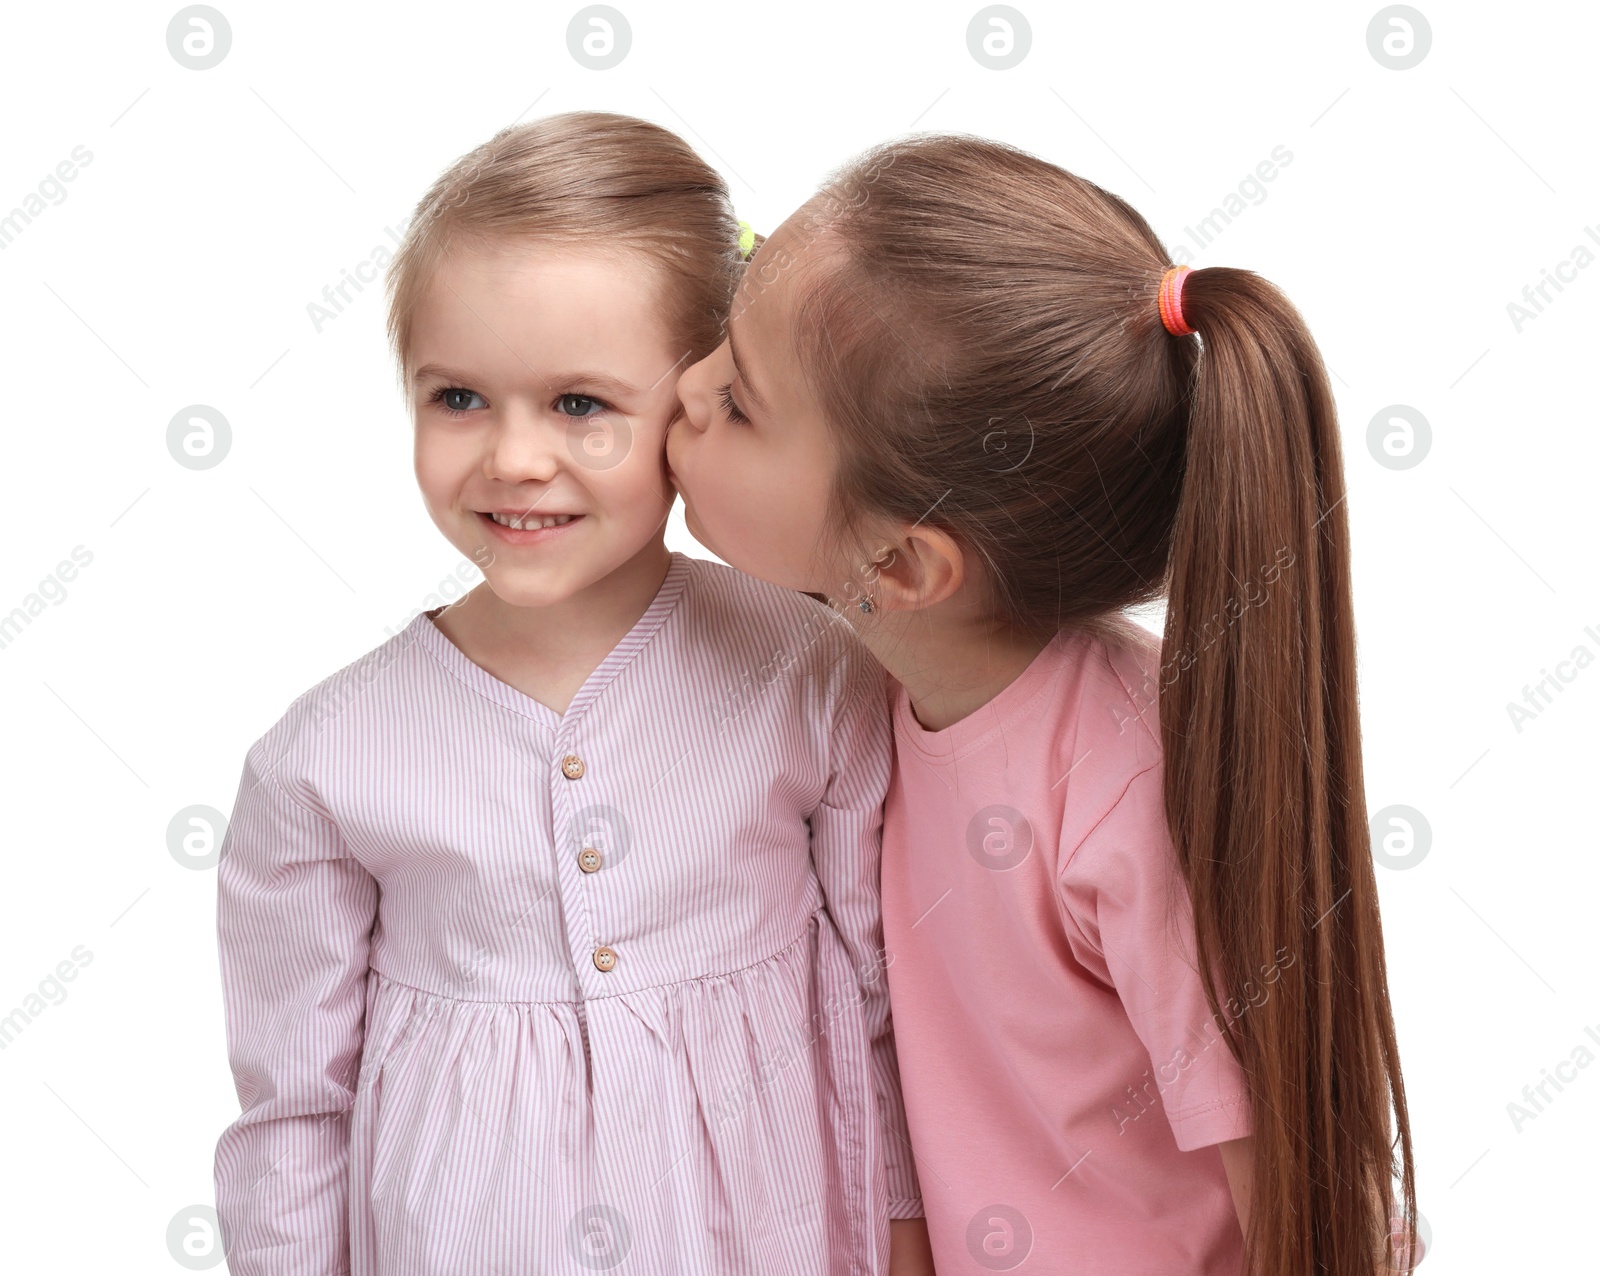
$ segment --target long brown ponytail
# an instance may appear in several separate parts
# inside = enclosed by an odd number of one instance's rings
[[[1019,150],[980,138],[936,135],[881,145],[836,173],[808,207],[811,240],[823,265],[803,292],[797,325],[802,363],[841,445],[834,513],[847,543],[869,516],[937,523],[986,566],[998,604],[994,624],[1044,634],[1168,594],[1159,696],[1169,823],[1193,904],[1198,953],[1214,1011],[1241,1004],[1273,966],[1270,995],[1235,1017],[1228,1041],[1252,1088],[1256,1152],[1246,1268],[1259,1276],[1366,1276],[1405,1259],[1387,1255],[1393,1176],[1400,1177],[1399,1214],[1415,1219],[1411,1139],[1388,990],[1362,783],[1347,527],[1339,433],[1325,370],[1300,315],[1275,287],[1248,271],[1209,267],[1188,275],[1182,308],[1199,336],[1171,336],[1161,324],[1155,294],[1169,255],[1146,221],[1116,195]]]
[[[1190,390],[1188,463],[1174,526],[1170,597],[1163,651],[1183,664],[1160,697],[1168,818],[1193,902],[1201,969],[1219,968],[1222,987],[1237,990],[1274,964],[1280,969],[1270,997],[1251,1009],[1233,1044],[1251,1084],[1256,1113],[1252,1255],[1259,1272],[1371,1272],[1387,1231],[1391,1176],[1399,1169],[1405,1217],[1415,1217],[1412,1150],[1387,981],[1363,790],[1344,480],[1335,408],[1324,367],[1299,314],[1277,289],[1248,271],[1211,267],[1191,274],[1183,291],[1183,316],[1203,343]]]

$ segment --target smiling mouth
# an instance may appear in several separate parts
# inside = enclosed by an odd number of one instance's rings
[[[479,511],[478,516],[505,532],[534,532],[564,528],[583,518],[583,514],[542,514],[530,512],[511,512]]]
[[[478,518],[482,518],[486,531],[503,545],[532,547],[558,541],[587,517],[581,513],[553,513],[503,512],[499,510],[478,510]]]

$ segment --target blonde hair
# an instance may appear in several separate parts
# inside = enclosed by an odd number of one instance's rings
[[[503,129],[446,168],[419,202],[387,272],[387,332],[403,389],[408,389],[413,316],[439,264],[455,249],[490,249],[523,242],[590,243],[643,254],[657,269],[670,329],[684,342],[685,366],[717,347],[743,266],[737,224],[726,183],[687,143],[670,131],[642,119],[604,112],[569,112]]]

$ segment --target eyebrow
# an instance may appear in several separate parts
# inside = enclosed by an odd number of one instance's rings
[[[747,371],[740,360],[737,349],[733,342],[732,329],[731,323],[728,328],[727,337],[731,356],[737,373],[744,386],[745,390],[757,407],[764,411],[770,411],[766,402],[753,383]]]
[[[568,372],[561,372],[540,378],[552,389],[561,386],[584,386],[612,396],[632,396],[641,393],[636,386],[604,372],[579,370]],[[477,375],[435,364],[429,364],[418,368],[413,376],[413,384],[435,377],[467,385],[480,379]]]

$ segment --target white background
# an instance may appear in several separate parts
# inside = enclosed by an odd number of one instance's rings
[[[727,175],[741,217],[769,231],[852,151],[910,129],[971,131],[1016,143],[1127,196],[1173,246],[1280,144],[1294,159],[1195,262],[1248,267],[1279,283],[1303,311],[1336,377],[1351,495],[1369,808],[1406,804],[1429,821],[1432,847],[1415,868],[1378,870],[1433,1273],[1600,1269],[1593,1232],[1600,1066],[1589,1067],[1518,1131],[1506,1108],[1600,1026],[1593,794],[1600,665],[1586,669],[1519,732],[1505,708],[1580,644],[1600,658],[1592,374],[1600,264],[1585,269],[1518,333],[1506,306],[1600,227],[1593,86],[1600,20],[1593,5],[1419,3],[1433,34],[1428,56],[1407,71],[1381,66],[1366,40],[1378,3],[1079,5],[1020,0],[1033,44],[1015,69],[991,70],[967,50],[974,2],[783,6],[621,1],[633,45],[614,70],[584,68],[566,46],[575,4],[342,5],[217,1],[233,31],[229,55],[208,71],[183,67],[166,48],[175,5],[11,6],[0,90],[0,215],[82,144],[93,161],[0,252],[0,341],[7,388],[0,615],[19,605],[80,544],[93,560],[0,654],[9,849],[0,957],[0,1016],[23,1002],[79,944],[93,959],[2,1048],[4,1267],[25,1271],[169,1273],[168,1222],[212,1198],[212,1150],[239,1108],[226,1062],[215,936],[215,876],[168,853],[168,823],[187,806],[231,807],[245,750],[303,690],[388,637],[451,572],[459,558],[426,517],[411,474],[409,424],[382,341],[383,300],[375,285],[316,333],[306,305],[384,242],[443,166],[513,120],[587,106],[641,115],[680,131]],[[191,403],[217,408],[233,430],[225,461],[196,472],[168,455],[167,423]],[[1432,448],[1412,469],[1386,469],[1367,449],[1368,422],[1393,403],[1415,408],[1431,424]],[[675,518],[671,545],[703,556]]]

